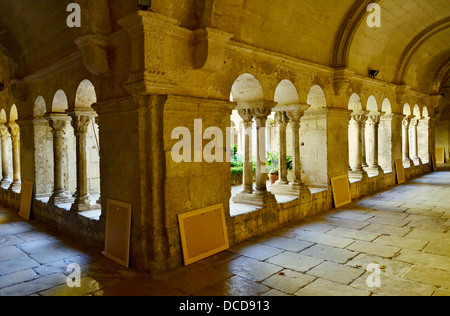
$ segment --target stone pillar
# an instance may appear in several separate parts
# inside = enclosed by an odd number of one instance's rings
[[[77,109],[67,113],[72,119],[72,126],[73,126],[76,139],[77,184],[77,188],[75,196],[75,200],[70,211],[79,212],[87,211],[95,208],[101,208],[97,205],[91,205],[90,196],[88,190],[87,161],[86,140],[88,128],[96,114],[95,112],[89,109]]]
[[[419,140],[418,155],[422,162],[423,163],[429,163],[430,161],[430,149],[429,138],[430,128],[429,126],[430,122],[430,118],[428,117],[424,117],[419,121],[419,125],[418,129],[423,135]]]
[[[352,119],[355,121],[357,129],[355,143],[355,149],[354,166],[351,166],[352,170],[349,174],[350,179],[355,179],[362,180],[363,178],[367,178],[367,173],[363,167],[363,153],[365,144],[363,140],[365,134],[364,134],[363,130],[367,120],[367,111],[354,111],[351,115]]]
[[[239,110],[239,114],[243,120],[243,138],[244,136],[243,145],[244,162],[243,165],[243,187],[241,193],[246,194],[253,194],[253,177],[252,154],[252,135],[253,115],[249,109]]]
[[[10,187],[9,186],[12,180],[11,175],[11,171],[9,167],[8,143],[10,136],[8,129],[5,125],[1,124],[0,127],[1,146],[2,156],[2,175],[1,186],[4,188]]]
[[[362,167],[364,168],[368,168],[369,166],[367,162],[367,157],[366,138],[366,130],[367,116],[366,119],[364,123],[360,125],[361,139],[361,153]]]
[[[379,149],[379,128],[381,113],[370,113],[367,121],[366,125],[369,129],[369,134],[372,139],[371,143],[370,141],[371,149],[369,153],[369,157],[368,162],[369,163],[368,172],[375,174],[382,174],[383,172],[382,168],[379,165],[378,157]]]
[[[54,171],[54,187],[53,194],[49,200],[49,204],[57,205],[58,204],[72,203],[73,199],[70,194],[68,187],[68,183],[65,179],[68,173],[68,156],[67,147],[68,149],[66,133],[71,119],[67,115],[60,113],[53,113],[51,114],[47,114],[45,117],[49,122],[50,127],[52,128],[53,138]]]
[[[411,159],[410,160],[409,135],[409,129],[411,121],[412,116],[408,116],[404,118],[402,123],[403,129],[402,140],[403,138],[403,163],[406,168],[412,167],[413,163]]]
[[[34,163],[34,168],[32,169],[34,173],[34,189],[36,198],[50,197],[52,195],[54,186],[53,149],[53,141],[52,128],[50,128],[49,123],[44,117],[36,117],[30,122],[33,129],[33,136],[32,143]],[[24,151],[21,152],[22,158],[22,164],[25,160]],[[20,125],[22,136],[24,131],[24,126]],[[25,178],[25,171],[22,167],[21,172]],[[22,144],[25,139],[26,138],[22,137]]]
[[[21,188],[21,182],[20,159],[20,127],[14,123],[9,125],[9,128],[12,140],[13,170],[13,181],[10,187],[11,191],[20,192]]]
[[[378,162],[380,166],[384,172],[390,172],[393,170],[394,162],[393,155],[394,157],[393,140],[393,125],[394,113],[383,114],[380,118],[379,133],[378,145],[379,143],[378,156]]]
[[[275,184],[282,185],[287,185],[288,183],[287,174],[288,176],[287,161],[287,146],[286,131],[289,120],[288,116],[287,116],[286,112],[278,112],[276,116],[276,121],[278,125],[279,131],[279,179]]]
[[[412,133],[411,136],[412,140],[411,157],[412,160],[415,165],[420,165],[422,164],[421,160],[418,156],[418,126],[420,118],[415,118],[411,120],[411,124],[412,130],[411,128]]]
[[[292,188],[299,194],[306,193],[311,193],[302,179],[301,155],[300,136],[301,119],[306,111],[310,108],[310,105],[304,104],[298,106],[294,109],[287,112],[287,114],[291,122],[292,133],[293,163],[294,178],[290,184]]]
[[[247,204],[262,207],[269,205],[276,202],[275,198],[271,193],[267,191],[267,175],[266,168],[265,133],[266,121],[276,103],[265,101],[251,101],[249,102],[238,102],[237,110],[244,121],[245,135],[244,180],[243,191],[237,194],[233,199],[233,203]],[[250,171],[252,167],[251,159],[246,159],[251,157],[252,149],[250,142],[247,140],[250,138],[249,131],[251,131],[251,121],[250,117],[255,117],[257,131],[256,142],[257,140],[256,167],[256,183],[255,192],[250,185]]]
[[[252,110],[256,121],[257,137],[256,141],[257,145],[256,170],[256,186],[255,195],[267,195],[267,180],[266,157],[266,125],[267,119],[271,112],[271,108],[257,108]]]

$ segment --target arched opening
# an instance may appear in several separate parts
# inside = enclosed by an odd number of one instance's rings
[[[52,129],[53,139],[53,166],[54,186],[52,195],[50,198],[49,203],[66,209],[70,208],[73,201],[72,197],[76,189],[76,165],[75,142],[74,130],[71,124],[72,119],[67,115],[68,105],[67,96],[63,90],[58,90],[54,95],[51,108],[51,112],[45,115]]]
[[[422,111],[422,117],[419,122],[417,129],[418,145],[418,155],[420,160],[424,163],[429,163],[430,159],[429,130],[429,123],[430,119],[428,109],[425,105]]]
[[[8,145],[9,155],[9,167],[13,174],[13,180],[11,185],[11,189],[15,192],[21,192],[21,186],[20,151],[20,130],[19,126],[16,122],[18,119],[18,112],[17,108],[15,104],[13,104],[10,111],[9,122],[10,140]]]
[[[274,100],[277,104],[274,110],[274,126],[272,134],[273,135],[272,150],[268,154],[268,167],[271,174],[271,192],[278,195],[299,195],[292,188],[302,183],[301,174],[300,139],[300,117],[298,117],[299,109],[301,108],[297,89],[291,81],[287,80],[282,80],[278,85],[275,91]]]
[[[362,110],[362,103],[359,95],[353,93],[350,98],[348,105],[348,109],[352,111],[351,116],[349,123],[348,130],[348,134],[349,166],[349,176],[351,179],[360,180],[365,173],[363,167],[362,145],[363,143],[363,134],[362,129],[365,123],[366,119],[366,112]]]
[[[101,215],[100,206],[100,154],[99,131],[97,120],[97,113],[93,110],[92,105],[97,102],[97,98],[94,85],[88,80],[83,80],[79,85],[76,92],[74,110],[69,111],[69,115],[72,117],[73,123],[76,133],[76,158],[77,184],[76,197],[72,209],[78,212],[92,211],[89,217],[98,219]]]
[[[0,129],[2,161],[2,173],[1,188],[8,189],[12,181],[12,152],[11,148],[12,148],[11,136],[7,127],[8,121],[8,117],[5,110],[3,108],[0,112]]]
[[[410,124],[409,131],[410,153],[410,157],[413,162],[416,166],[420,165],[422,162],[420,158],[419,157],[419,144],[418,129],[420,121],[422,117],[420,108],[418,104],[416,104],[413,108],[412,118]]]
[[[43,117],[46,113],[46,104],[45,100],[42,96],[38,96],[34,102],[33,113],[34,118]]]
[[[274,197],[267,190],[266,149],[267,136],[266,135],[266,124],[274,104],[270,102],[265,101],[263,89],[259,81],[252,74],[241,74],[235,81],[231,89],[231,99],[238,104],[236,109],[239,116],[242,120],[243,132],[242,131],[243,147],[243,154],[237,166],[232,160],[232,167],[242,167],[243,171],[242,179],[243,184],[241,189],[235,187],[231,189],[232,197],[230,204],[231,208],[231,215],[236,215],[236,208],[240,213],[243,206],[235,207],[236,204],[241,204],[259,207],[263,206],[268,200]],[[245,208],[247,212],[254,210],[254,208]]]
[[[381,167],[385,173],[392,172],[393,168],[393,136],[393,119],[392,108],[389,98],[384,98],[382,105],[382,111],[383,115],[381,116],[379,130],[379,162]]]
[[[377,101],[375,97],[371,95],[368,99],[366,108],[368,112],[367,116],[368,116],[364,129],[364,137],[365,149],[365,155],[363,154],[366,158],[367,171],[369,175],[377,176],[382,170],[379,164],[379,128],[381,117],[382,112],[379,112],[379,107]]]
[[[324,109],[327,107],[327,103],[325,93],[323,89],[318,85],[314,85],[310,90],[308,94],[307,101],[307,102],[311,107],[311,109]]]
[[[405,168],[410,168],[413,163],[410,157],[410,128],[412,116],[411,106],[407,103],[405,103],[403,109],[403,113],[405,116],[402,123],[402,149],[403,163]]]

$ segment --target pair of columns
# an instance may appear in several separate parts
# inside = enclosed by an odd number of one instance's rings
[[[406,116],[403,121],[403,133],[402,131],[403,138],[403,162],[405,167],[410,167],[414,165],[420,165],[422,162],[418,155],[418,134],[417,130],[420,120],[421,119],[414,116]],[[410,139],[412,139],[411,146],[410,145]],[[409,134],[411,130],[411,135]]]
[[[279,142],[280,146],[279,151],[279,179],[271,188],[272,193],[280,195],[299,196],[305,194],[309,194],[310,191],[302,180],[301,171],[300,129],[301,119],[305,111],[309,109],[309,105],[305,104],[303,105],[296,105],[280,106],[274,109],[276,112],[276,120],[279,130]],[[293,178],[290,183],[287,178],[288,174],[287,161],[287,140],[286,135],[287,127],[289,123],[291,124],[292,134],[292,145],[293,155],[292,159],[293,165]]]
[[[357,179],[362,179],[367,176],[367,172],[374,174],[382,174],[383,171],[379,165],[378,159],[379,141],[379,128],[381,113],[377,112],[371,112],[360,110],[356,110],[351,115],[351,119],[355,122],[355,126],[357,127],[355,143],[355,156],[353,160],[353,164],[350,168],[349,172],[350,178]],[[372,141],[370,142],[371,148],[367,156],[366,149],[366,135],[370,135]]]
[[[92,120],[96,115],[94,111],[81,109],[65,113],[51,113],[44,116],[49,122],[53,135],[54,173],[54,192],[50,199],[49,203],[55,205],[59,204],[72,203],[71,211],[78,212],[88,211],[99,206],[91,204],[90,197],[88,190],[87,165],[87,158],[86,141],[88,128]],[[66,177],[68,173],[68,155],[67,130],[71,122],[76,139],[76,156],[77,178],[77,189],[74,197],[70,194]]]
[[[11,184],[9,188],[13,191],[18,192],[21,190],[21,183],[20,160],[20,128],[16,123],[12,123],[7,126],[3,125],[0,126],[1,147],[2,155],[2,175],[1,186],[8,186]],[[12,141],[13,174],[11,178],[11,171],[9,167],[9,153],[8,144],[10,137]]]
[[[244,135],[243,149],[244,157],[243,184],[242,191],[233,198],[233,202],[252,205],[261,207],[272,202],[276,202],[275,198],[267,189],[266,151],[265,132],[266,134],[266,123],[269,116],[275,103],[271,102],[262,101],[258,102],[250,102],[238,103],[237,109],[239,114],[243,121]],[[253,119],[255,119],[257,132],[256,135],[257,150],[256,165],[256,186],[254,190],[253,185],[253,177],[252,136]]]

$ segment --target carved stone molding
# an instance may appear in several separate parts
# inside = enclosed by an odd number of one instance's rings
[[[194,31],[194,46],[193,65],[194,69],[199,69],[210,72],[215,72],[221,69],[225,61],[225,53],[226,45],[233,36],[234,35],[214,28],[205,28]]]
[[[346,96],[348,93],[350,85],[350,77],[355,73],[347,69],[339,69],[335,71],[334,78],[334,86],[335,94],[338,96]]]
[[[165,44],[168,37],[172,36],[190,38],[192,32],[179,27],[177,21],[159,14],[152,12],[139,11],[120,19],[118,23],[123,26],[129,37],[131,44],[131,54],[130,73],[126,88],[132,94],[169,94],[176,86],[175,82],[168,77],[165,68]]]
[[[10,92],[11,96],[15,102],[25,102],[27,98],[27,88],[26,84],[22,81],[16,80],[11,80],[10,85]]]
[[[106,76],[111,74],[111,70],[109,64],[108,50],[109,42],[108,36],[97,34],[92,35],[86,35],[79,38],[74,41],[82,52],[83,60],[84,64],[88,71],[95,75],[102,76]]]

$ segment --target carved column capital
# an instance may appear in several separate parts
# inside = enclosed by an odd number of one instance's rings
[[[351,113],[351,118],[357,123],[361,126],[365,124],[368,119],[367,112],[363,111],[353,111],[355,112]]]
[[[253,114],[251,110],[252,109],[242,109],[238,110],[238,113],[242,119],[245,125],[246,122],[247,123],[252,122],[253,118]]]
[[[6,141],[10,135],[10,134],[6,125],[2,124],[1,126],[0,124],[0,138],[3,140],[1,141]]]
[[[11,124],[7,127],[9,127],[9,131],[13,140],[16,140],[20,139],[20,130],[19,125],[15,124]]]
[[[286,128],[290,121],[290,120],[286,112],[284,111],[282,112],[277,112],[275,115],[275,120],[277,124],[281,127]]]

